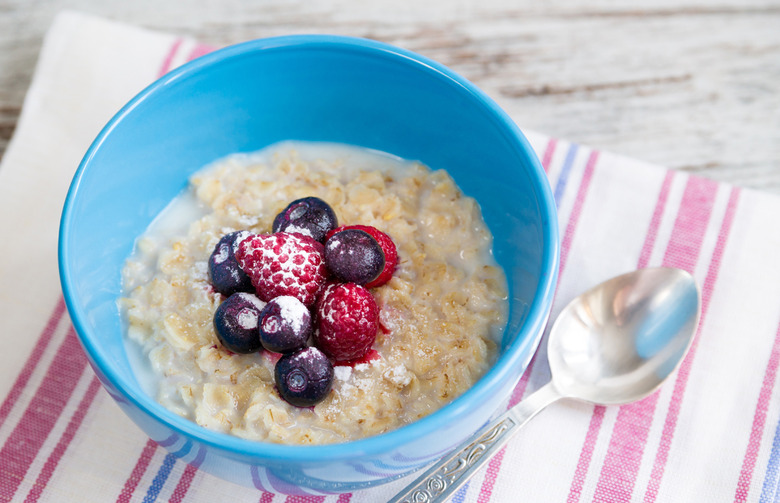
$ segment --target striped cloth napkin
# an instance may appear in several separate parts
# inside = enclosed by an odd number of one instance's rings
[[[452,502],[665,502],[776,501],[780,479],[780,388],[777,384],[780,355],[780,224],[780,198],[734,187],[528,132],[549,177],[559,209],[562,244],[561,272],[552,317],[574,296],[606,278],[641,267],[663,265],[683,268],[693,273],[702,287],[703,310],[697,339],[682,367],[661,390],[637,404],[605,407],[570,401],[556,403],[534,420],[463,489],[454,496]],[[58,280],[56,249],[59,216],[70,178],[89,144],[112,114],[137,91],[170,69],[211,50],[189,39],[155,33],[75,13],[62,13],[48,33],[15,136],[0,165],[0,336],[3,342],[0,363],[0,501],[103,502],[382,502],[409,480],[361,492],[323,497],[286,497],[226,483],[185,464],[151,441],[121,413],[97,382],[82,353],[64,307]],[[517,402],[549,379],[544,344],[509,402]]]

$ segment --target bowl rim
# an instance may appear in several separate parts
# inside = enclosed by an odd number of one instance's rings
[[[560,250],[555,202],[544,171],[530,144],[515,123],[491,98],[469,81],[443,65],[414,52],[375,40],[337,35],[308,34],[273,37],[253,40],[222,48],[184,64],[159,78],[136,95],[115,114],[103,128],[87,150],[75,173],[66,197],[60,223],[58,249],[60,280],[66,305],[82,346],[107,380],[137,408],[179,434],[192,438],[205,445],[243,457],[273,459],[278,462],[314,464],[326,461],[332,462],[387,453],[402,445],[409,445],[467,414],[474,402],[507,379],[513,367],[527,364],[540,342],[550,311],[558,274]],[[518,331],[522,334],[506,348],[499,360],[469,389],[450,403],[420,420],[382,434],[341,443],[320,445],[288,445],[249,440],[207,429],[166,409],[143,391],[140,386],[119,375],[97,349],[96,341],[90,332],[83,309],[76,303],[69,263],[68,244],[70,240],[69,222],[82,177],[102,144],[116,126],[139,105],[166,86],[229,60],[257,51],[290,49],[358,52],[411,65],[423,72],[456,86],[485,110],[486,114],[520,154],[529,159],[529,167],[536,173],[529,177],[539,198],[540,209],[548,219],[542,227],[543,245],[548,252],[542,256],[542,273],[533,299],[528,307],[525,321]]]

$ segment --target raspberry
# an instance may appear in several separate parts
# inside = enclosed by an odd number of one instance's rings
[[[317,304],[317,321],[318,329],[315,333],[315,345],[339,363],[366,356],[377,335],[379,309],[372,295],[365,287],[352,283],[336,283],[326,286]]]
[[[295,297],[307,306],[313,305],[321,288],[325,282],[327,272],[324,261],[323,245],[306,236],[281,232],[269,235],[253,235],[241,241],[236,252],[236,257],[241,267],[249,276],[259,298],[267,303],[277,296],[288,295]]]
[[[385,257],[385,263],[384,268],[377,278],[364,285],[368,288],[371,288],[383,285],[389,281],[392,277],[398,262],[398,256],[396,246],[390,237],[385,233],[371,226],[361,225],[345,225],[337,228],[329,232],[326,237],[326,241],[335,234],[343,230],[352,229],[362,230],[372,236],[378,243],[382,249]]]

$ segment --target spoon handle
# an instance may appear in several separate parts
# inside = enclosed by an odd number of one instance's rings
[[[533,417],[548,405],[562,397],[550,381],[531,395],[479,430],[462,444],[433,465],[414,481],[387,503],[424,503],[443,502],[464,484],[499,450],[504,446],[513,435]]]

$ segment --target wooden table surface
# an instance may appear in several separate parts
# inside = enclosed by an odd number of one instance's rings
[[[73,0],[0,0],[0,152],[2,156],[17,122],[45,31],[59,10],[74,9],[149,28],[192,36],[208,44],[223,45],[255,38],[295,33],[329,33],[366,37],[387,42],[421,53],[451,67],[490,94],[521,127],[743,186],[780,194],[780,0],[557,0],[546,2],[531,0],[440,0],[418,1],[388,0],[192,0],[188,2]]]

